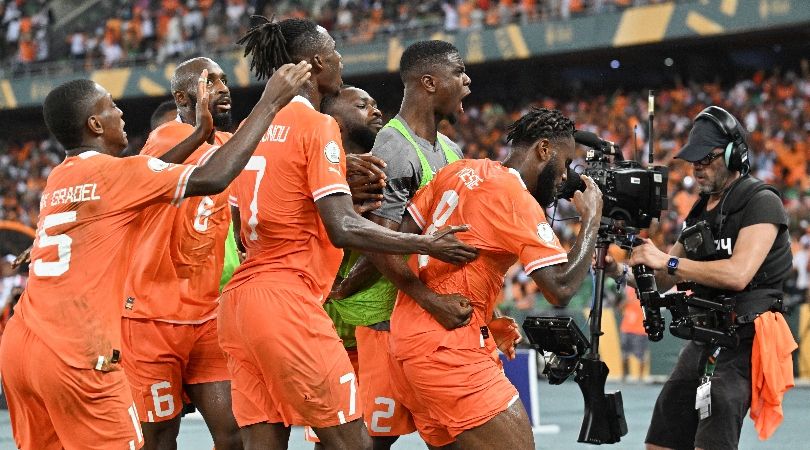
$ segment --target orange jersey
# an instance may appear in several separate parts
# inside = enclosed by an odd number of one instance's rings
[[[635,288],[628,286],[625,288],[626,298],[622,310],[622,320],[620,326],[620,331],[623,333],[646,335],[643,323],[644,318],[640,302],[637,296]]]
[[[496,298],[502,287],[507,269],[519,258],[527,273],[546,266],[567,262],[567,255],[547,221],[543,210],[525,187],[517,172],[491,160],[462,160],[451,164],[439,171],[433,181],[417,192],[407,210],[426,235],[445,226],[469,224],[470,231],[458,234],[459,239],[479,249],[479,257],[471,263],[460,267],[425,256],[413,256],[409,264],[429,288],[439,293],[459,293],[469,298],[474,309],[470,325],[450,331],[446,330],[411,298],[400,292],[392,317],[392,351],[399,359],[432,353],[436,348],[466,349],[482,347],[480,327],[486,325],[491,319]]]
[[[91,151],[67,158],[50,173],[40,204],[40,216],[31,257],[32,261],[27,288],[15,310],[15,315],[67,364],[73,367],[107,369],[109,362],[115,360],[113,351],[121,350],[121,314],[125,307],[124,282],[138,238],[135,219],[143,208],[160,203],[177,205],[182,201],[188,179],[194,167],[168,164],[157,159],[143,156],[119,158]]]
[[[219,281],[224,260],[224,243],[227,236],[230,218],[227,191],[220,194],[191,198],[182,202],[179,208],[171,208],[165,205],[155,205],[145,210],[139,219],[140,235],[134,259],[134,265],[127,284],[127,294],[135,299],[132,308],[124,311],[124,317],[160,320],[176,323],[199,323],[210,319],[216,315]],[[188,137],[195,129],[191,125],[176,121],[170,121],[160,126],[151,133],[141,153],[152,156],[161,156]],[[230,133],[216,132],[214,145],[204,143],[186,160],[186,164],[203,165],[215,151],[231,137]]]
[[[346,164],[338,125],[333,118],[315,111],[307,99],[297,96],[277,114],[247,165],[231,186],[231,203],[239,207],[241,223],[241,239],[247,251],[247,258],[236,270],[225,291],[232,289],[249,280],[275,285],[279,283],[306,285],[315,296],[323,295],[322,301],[330,289],[342,258],[342,251],[332,246],[314,202],[328,195],[338,193],[351,194],[345,178]]]

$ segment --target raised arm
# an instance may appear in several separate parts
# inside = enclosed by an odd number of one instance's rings
[[[338,193],[324,197],[316,201],[318,211],[331,241],[335,246],[363,251],[384,252],[394,254],[427,254],[443,261],[454,264],[462,264],[473,260],[477,255],[476,249],[461,242],[455,238],[454,233],[467,229],[463,227],[454,227],[432,235],[419,235],[399,233],[378,225],[362,217],[355,212],[350,195]]]
[[[630,264],[644,264],[659,272],[656,275],[656,282],[664,276],[669,279],[673,280],[693,281],[701,285],[735,291],[743,291],[750,282],[763,263],[775,241],[779,230],[777,225],[770,223],[759,223],[744,227],[739,232],[738,237],[730,258],[713,261],[695,261],[683,257],[683,248],[679,242],[674,248],[680,246],[680,251],[667,254],[657,249],[651,241],[647,240],[640,246],[635,248],[630,260]],[[672,255],[680,258],[679,265],[675,277],[667,275],[659,275],[662,271],[666,271],[667,263]],[[663,288],[659,285],[659,292]]]
[[[196,118],[196,125],[193,132],[184,140],[157,158],[168,163],[181,164],[201,145],[207,140],[212,143],[213,136],[215,131],[212,117],[209,108],[209,92],[207,88],[207,80],[208,72],[205,68],[198,79],[197,90],[197,103],[195,108]]]
[[[588,272],[595,247],[602,211],[602,194],[595,182],[590,177],[582,176],[586,186],[585,192],[577,191],[574,196],[573,203],[581,217],[581,228],[574,245],[568,253],[568,262],[561,264],[542,267],[533,271],[529,274],[549,302],[557,306],[565,306],[577,291]]]
[[[185,193],[186,197],[221,193],[241,171],[247,162],[278,111],[288,103],[310,76],[310,64],[303,61],[296,65],[286,64],[276,71],[267,83],[260,99],[249,115],[241,128],[211,157],[207,163],[195,169],[190,176]]]

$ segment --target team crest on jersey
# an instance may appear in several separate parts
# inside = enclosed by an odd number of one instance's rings
[[[171,165],[159,159],[151,157],[147,162],[148,168],[154,172],[160,172],[168,168]]]
[[[544,222],[537,225],[537,234],[539,238],[543,241],[547,243],[552,243],[554,240],[554,233],[552,227],[548,223]]]
[[[326,158],[330,163],[337,164],[340,162],[340,148],[335,141],[331,141],[325,146],[324,153]]]

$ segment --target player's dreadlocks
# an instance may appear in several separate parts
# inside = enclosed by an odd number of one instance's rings
[[[542,138],[553,139],[572,137],[574,130],[574,122],[569,119],[557,110],[551,110],[544,108],[532,107],[530,111],[508,127],[509,132],[507,138],[507,142],[511,142],[515,145],[530,145]]]
[[[321,35],[316,24],[310,20],[298,19],[286,19],[279,22],[274,22],[266,17],[254,15],[251,19],[259,22],[236,42],[245,46],[244,57],[251,55],[250,68],[259,79],[269,78],[275,70],[288,63],[296,63],[309,56],[316,51],[321,43]]]

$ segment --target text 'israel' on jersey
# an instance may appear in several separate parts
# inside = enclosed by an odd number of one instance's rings
[[[169,164],[155,158],[144,156],[118,158],[91,151],[67,158],[50,173],[42,196],[37,234],[31,254],[31,268],[27,287],[14,314],[67,364],[73,367],[107,369],[107,363],[114,359],[113,350],[121,350],[121,314],[125,307],[124,281],[131,264],[132,251],[139,241],[138,230],[133,223],[143,209],[158,203],[177,205],[183,200],[187,183],[195,167]]]

